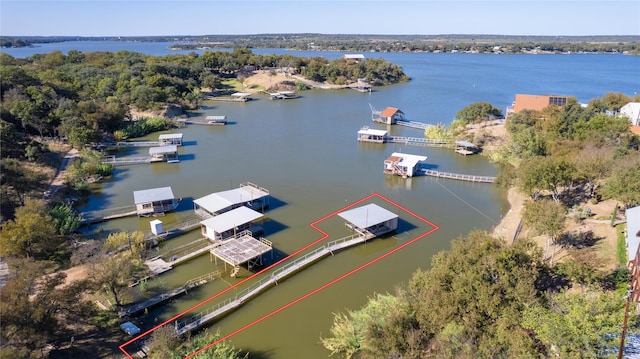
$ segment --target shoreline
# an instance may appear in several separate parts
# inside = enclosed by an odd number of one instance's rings
[[[526,198],[526,196],[519,192],[517,188],[511,187],[507,192],[507,200],[509,204],[509,210],[502,218],[500,222],[489,232],[495,237],[501,238],[508,242],[513,242],[514,237],[518,228],[521,218],[521,214]]]

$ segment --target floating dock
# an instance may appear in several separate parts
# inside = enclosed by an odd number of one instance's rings
[[[252,93],[238,92],[237,92],[227,96],[210,96],[206,98],[210,100],[220,101],[235,102],[239,102],[243,103],[251,100]]]
[[[107,220],[126,217],[130,216],[137,215],[137,210],[135,205],[131,205],[127,206],[119,207],[109,209],[99,210],[80,213],[81,221],[80,219],[81,224],[89,224],[101,222]]]

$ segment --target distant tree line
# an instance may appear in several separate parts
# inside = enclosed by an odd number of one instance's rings
[[[521,53],[535,50],[556,53],[582,52],[589,53],[619,53],[640,54],[640,36],[627,35],[575,36],[533,36],[452,34],[448,35],[362,35],[318,34],[302,33],[298,34],[215,35],[186,36],[115,37],[111,38],[77,37],[0,37],[0,42],[4,47],[19,46],[30,46],[37,43],[86,40],[97,41],[131,41],[176,42],[171,48],[191,50],[204,47],[217,48],[283,48],[306,51],[385,52],[449,52],[453,51],[487,53]]]

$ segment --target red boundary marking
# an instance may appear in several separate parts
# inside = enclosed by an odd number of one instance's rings
[[[381,199],[434,228],[414,238],[403,244],[392,249],[356,268],[336,278],[290,302],[230,333],[202,348],[188,355],[183,359],[189,359],[206,350],[264,320],[280,312],[338,282],[392,254],[438,230],[438,226],[424,218],[381,195],[375,192],[370,195],[342,208],[311,223],[309,225],[324,236],[305,246],[258,272],[208,298],[161,323],[120,345],[119,349],[130,359],[134,358],[123,348],[163,326],[181,317],[185,314],[207,303],[225,293],[250,280],[268,270],[278,265],[305,250],[329,238],[329,234],[316,225],[335,215],[350,208],[375,197]]]

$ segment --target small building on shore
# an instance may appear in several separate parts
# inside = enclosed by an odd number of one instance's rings
[[[373,122],[383,123],[389,125],[396,124],[397,120],[406,121],[405,115],[400,109],[392,107],[387,107],[382,111],[378,112],[374,111],[372,113],[372,118]]]
[[[183,134],[181,133],[175,133],[173,134],[160,134],[158,143],[159,141],[160,146],[172,145],[181,146],[182,144],[183,138]]]
[[[385,143],[388,139],[388,131],[382,130],[372,129],[367,126],[363,126],[358,132],[358,141],[362,142]]]
[[[261,213],[244,206],[239,207],[221,214],[204,220],[200,222],[202,235],[206,237],[212,242],[219,241],[223,241],[229,238],[233,237],[237,234],[246,230],[250,230],[253,222],[265,216]]]
[[[149,149],[149,154],[151,158],[151,162],[162,162],[175,163],[180,162],[177,147],[176,145],[165,145],[167,146],[151,147]]]
[[[135,205],[138,216],[146,216],[160,214],[173,211],[177,208],[179,201],[174,195],[171,186],[164,187],[135,191],[133,192]]]
[[[408,177],[412,177],[417,174],[421,163],[427,159],[427,156],[422,156],[409,154],[399,153],[394,153],[384,161],[384,173],[387,174],[399,175],[405,178]]]
[[[194,210],[197,215],[202,218],[207,218],[216,216],[241,206],[245,206],[255,210],[263,210],[268,207],[268,201],[269,191],[252,183],[249,182],[241,184],[239,188],[230,190],[213,193],[203,197],[194,200]]]
[[[346,226],[363,235],[369,233],[378,236],[391,232],[397,229],[398,225],[399,216],[375,204],[367,204],[369,205],[362,206],[338,213],[338,216],[346,220]]]

